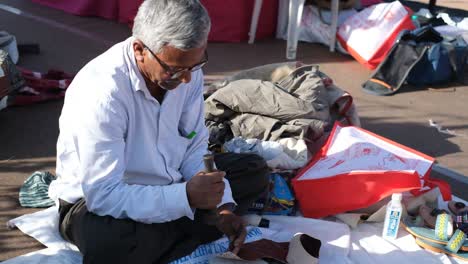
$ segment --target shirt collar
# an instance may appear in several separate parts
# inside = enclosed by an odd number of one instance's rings
[[[126,50],[126,57],[128,68],[129,75],[131,83],[132,88],[136,91],[142,91],[147,99],[151,100],[155,100],[151,95],[146,85],[146,83],[142,75],[135,59],[135,56],[133,48],[133,44],[135,40],[135,38],[133,37],[129,37],[131,38],[127,39],[127,44],[125,48]]]

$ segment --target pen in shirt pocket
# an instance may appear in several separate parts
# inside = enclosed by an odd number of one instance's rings
[[[191,139],[193,139],[196,135],[197,133],[194,131],[190,132],[186,137],[186,138]]]
[[[191,131],[191,132],[187,134],[186,130],[179,128],[178,131],[179,132],[179,136],[186,138],[190,140],[194,138],[195,137],[197,133],[195,131]]]

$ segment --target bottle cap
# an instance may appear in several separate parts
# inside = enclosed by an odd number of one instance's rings
[[[392,200],[396,200],[401,201],[402,199],[402,194],[400,193],[396,193],[392,194]]]

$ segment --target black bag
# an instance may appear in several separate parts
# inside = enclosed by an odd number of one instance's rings
[[[371,76],[370,79],[363,84],[363,90],[368,93],[376,95],[390,95],[396,93],[401,87],[405,81],[413,85],[418,86],[449,83],[448,82],[456,80],[461,81],[464,74],[464,68],[467,64],[468,48],[467,44],[460,35],[456,38],[442,37],[431,25],[411,31],[404,31],[400,36],[397,41],[388,54],[385,59]]]

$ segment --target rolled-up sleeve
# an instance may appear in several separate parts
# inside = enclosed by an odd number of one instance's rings
[[[199,172],[204,170],[203,155],[208,154],[208,142],[209,134],[204,121],[204,109],[203,86],[203,75],[201,69],[193,74],[193,87],[191,87],[191,93],[187,98],[180,122],[179,128],[183,133],[188,134],[195,131],[195,136],[192,138],[186,153],[184,156],[180,170],[183,176],[186,181],[190,180],[193,176]],[[221,202],[218,206],[228,203],[235,203],[230,186],[229,181],[224,178],[225,186],[224,194]]]
[[[100,99],[96,102],[88,103],[85,108],[79,109],[74,124],[73,138],[79,161],[81,185],[88,210],[101,216],[108,215],[118,218],[129,218],[139,222],[148,223],[160,223],[174,220],[184,216],[194,217],[188,202],[186,192],[186,183],[179,183],[162,186],[127,184],[122,180],[126,166],[124,153],[125,149],[125,135],[128,123],[128,117],[123,103],[117,98],[108,95],[106,99]]]

